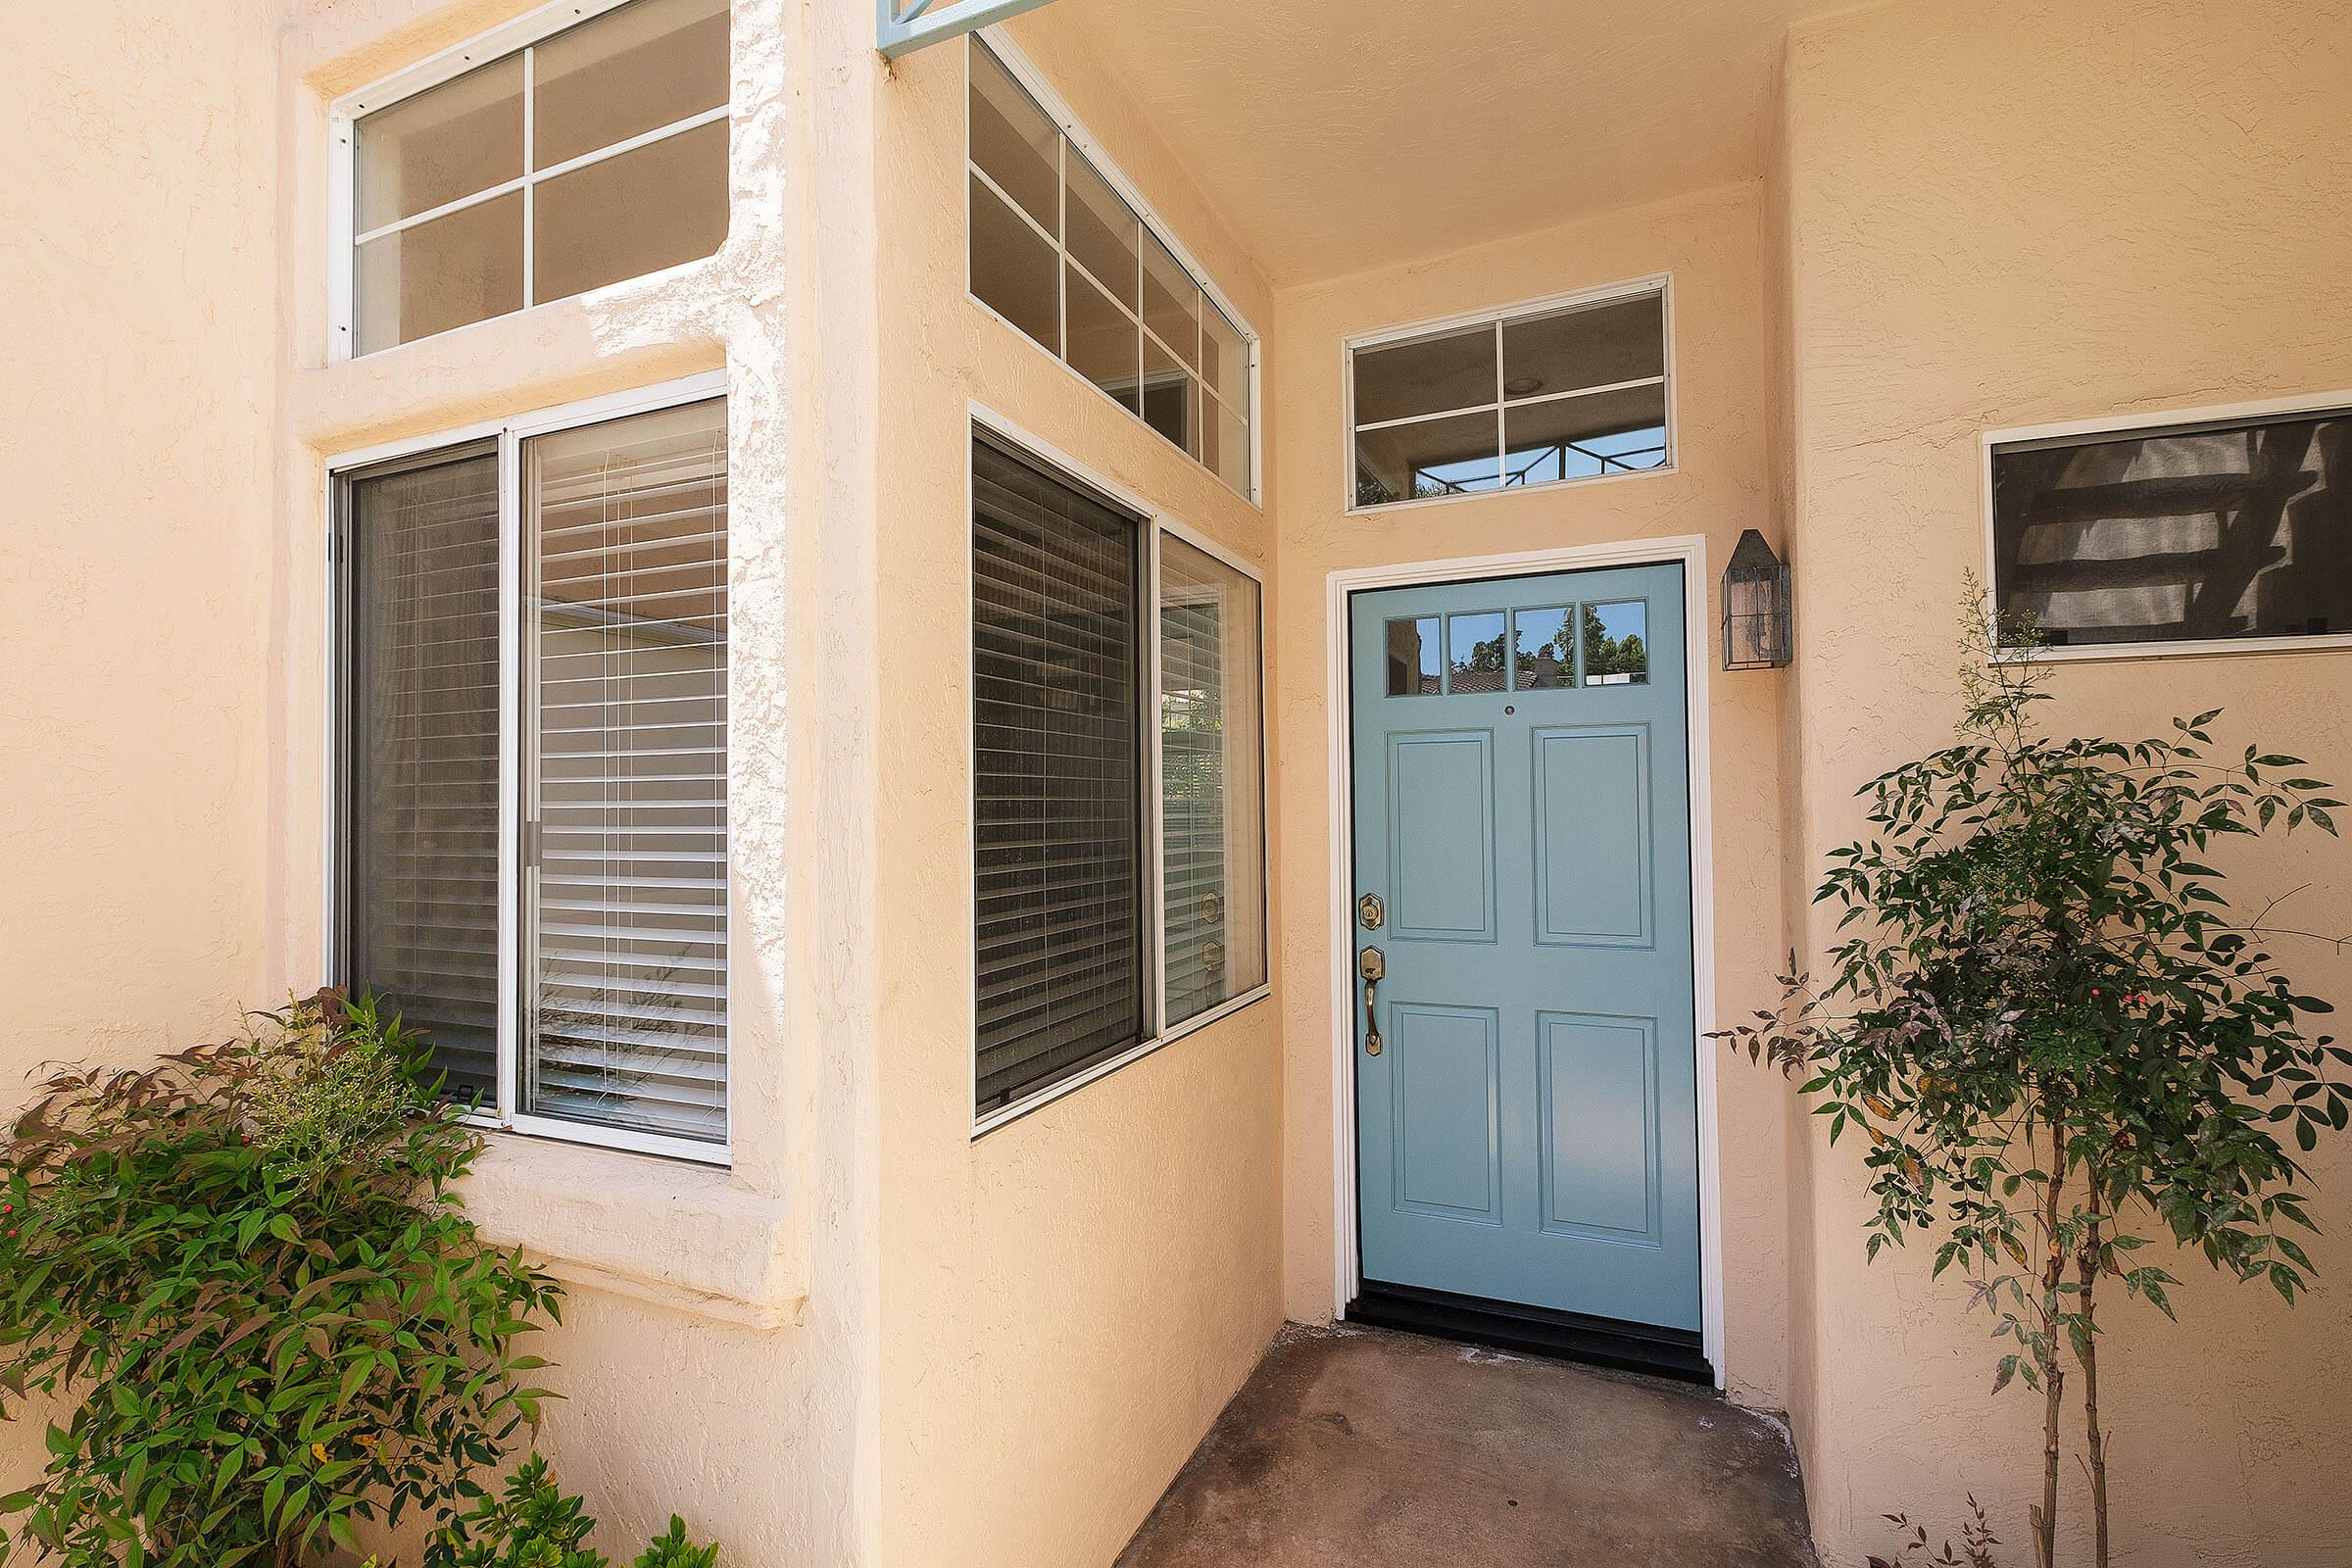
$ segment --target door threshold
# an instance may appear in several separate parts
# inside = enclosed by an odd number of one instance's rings
[[[1714,1386],[1713,1369],[1703,1354],[1701,1334],[1366,1280],[1344,1315],[1346,1321],[1419,1334],[1509,1351]]]

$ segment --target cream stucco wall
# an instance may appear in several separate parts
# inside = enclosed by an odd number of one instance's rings
[[[1954,617],[1963,572],[1984,561],[1979,440],[1982,430],[2149,410],[2206,407],[2352,386],[2352,6],[2307,0],[1995,0],[1964,7],[1912,2],[1800,28],[1789,50],[1784,136],[1792,342],[1794,506],[1802,798],[1791,860],[1808,881],[1858,821],[1850,788],[1886,764],[1937,743],[1953,713]],[[2102,1370],[2102,1411],[2114,1426],[2119,1563],[2315,1566],[2352,1561],[2343,1398],[2352,1385],[2352,1149],[2339,1139],[2313,1161],[2320,1290],[2292,1312],[2266,1287],[2235,1288],[2185,1258],[2176,1329],[2145,1308],[2117,1308]],[[1882,1510],[1955,1522],[1966,1488],[1995,1504],[2005,1540],[2022,1542],[2025,1494],[2038,1478],[2031,1397],[1988,1398],[1987,1323],[1965,1316],[1960,1286],[1928,1282],[1925,1256],[1862,1264],[1857,1158],[1814,1150],[1810,1254],[1797,1254],[1800,1356],[1792,1401],[1818,1535],[1833,1563],[1886,1546]],[[2226,707],[2221,738],[2298,751],[2327,778],[2352,779],[2351,657],[2339,653],[2077,663],[2059,671],[2053,722],[2112,733],[2162,732],[2169,715]],[[2317,838],[2230,860],[2255,899],[2304,884],[2291,923],[2332,933],[2352,928],[2352,848]],[[2310,943],[2280,949],[2308,987],[2352,1003],[2352,957]]]
[[[897,1568],[1098,1568],[1112,1558],[1279,1327],[1281,1072],[1276,1004],[1264,1000],[985,1137],[971,1141],[969,514],[969,404],[976,402],[1127,492],[1267,569],[1274,554],[1266,515],[965,294],[963,48],[950,44],[904,59],[880,90],[878,202],[882,218],[880,553],[882,660],[880,853],[883,1077],[883,1561]],[[1013,37],[1159,216],[1261,332],[1274,314],[1265,286],[1169,151],[1052,8],[1020,21]]]
[[[264,777],[269,659],[274,224],[270,0],[235,0],[159,19],[148,4],[43,1],[10,9],[0,69],[0,1111],[17,1104],[35,1064],[87,1057],[128,1063],[167,1046],[227,1030],[240,1006],[263,1000]],[[37,1423],[0,1427],[0,1475],[28,1474],[42,1453]]]
[[[1329,573],[1340,568],[1682,535],[1704,535],[1708,564],[1689,599],[1715,646],[1716,577],[1743,526],[1776,532],[1769,440],[1774,390],[1767,314],[1765,212],[1759,185],[1744,183],[1281,294],[1268,392],[1279,411],[1272,503],[1278,525],[1276,750],[1281,760],[1285,1185],[1284,1300],[1292,1318],[1325,1320],[1334,1310],[1333,1050],[1327,657]],[[1349,336],[1657,273],[1672,274],[1677,466],[1673,472],[1565,485],[1350,516],[1346,502],[1342,345]],[[1734,1017],[1760,1004],[1785,952],[1776,841],[1780,677],[1772,673],[1725,674],[1708,662],[1718,1015]],[[1786,1366],[1783,1189],[1787,1116],[1779,1085],[1726,1070],[1719,1078],[1726,1369],[1737,1396],[1770,1407],[1781,1403]]]

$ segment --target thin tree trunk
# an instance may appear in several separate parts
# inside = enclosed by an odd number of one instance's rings
[[[2088,1462],[2092,1497],[2095,1568],[2109,1568],[2108,1501],[2105,1452],[2098,1398],[2093,1287],[2100,1265],[2102,1219],[2097,1172],[2090,1172],[2089,1213],[2085,1240],[2078,1251],[2077,1264],[2081,1295],[2080,1310],[2087,1323],[2080,1355],[2082,1370]]]
[[[2037,1568],[2056,1568],[2055,1550],[2064,1376],[2060,1360],[2058,1307],[2066,1254],[2058,1238],[2066,1161],[2062,1132],[2054,1115],[2046,1120],[2051,1134],[2050,1165],[2041,1217],[2046,1251],[2041,1281],[2042,1340],[2038,1359],[2045,1400],[2043,1487],[2041,1504],[2031,1511]]]

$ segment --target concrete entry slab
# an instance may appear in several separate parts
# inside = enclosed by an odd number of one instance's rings
[[[1704,1391],[1642,1377],[1507,1355],[1375,1329],[1290,1327],[1280,1335],[1118,1560],[1117,1568],[1814,1568],[1796,1461],[1781,1427]]]

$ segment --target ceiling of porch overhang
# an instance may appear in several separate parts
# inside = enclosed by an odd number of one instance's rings
[[[1141,106],[1278,288],[1367,270],[1593,214],[1667,198],[1761,173],[1783,41],[1792,19],[1837,8],[1846,0],[1054,0],[1054,22],[1081,31]]]

